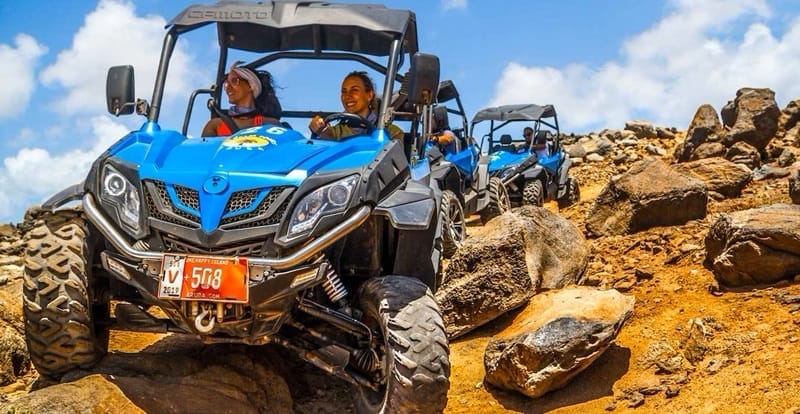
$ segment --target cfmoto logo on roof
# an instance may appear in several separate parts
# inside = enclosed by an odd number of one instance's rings
[[[234,11],[212,10],[195,10],[188,12],[187,17],[191,19],[206,20],[243,20],[266,19],[270,18],[270,11]]]

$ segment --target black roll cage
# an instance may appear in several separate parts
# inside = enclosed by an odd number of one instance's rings
[[[553,122],[546,121],[549,117],[545,118],[541,117],[536,119],[511,119],[502,121],[493,119],[489,119],[489,123],[490,128],[489,132],[481,137],[481,141],[480,148],[484,149],[484,143],[488,138],[488,154],[493,153],[495,144],[494,132],[511,123],[520,122],[534,122],[533,131],[534,137],[542,129],[542,125],[549,127],[555,131],[554,138],[554,150],[558,149],[560,145],[559,139],[560,132],[557,115],[553,114],[552,118]],[[480,120],[472,123],[471,130],[474,134],[475,126],[481,122]],[[535,140],[531,139],[528,149],[532,149]],[[520,142],[524,140],[516,139],[511,142]],[[495,127],[495,122],[499,123]]]
[[[377,128],[384,128],[394,117],[390,106],[395,82],[404,82],[404,76],[399,74],[399,68],[405,63],[405,54],[412,55],[418,51],[415,14],[409,11],[388,9],[381,5],[369,4],[343,4],[314,1],[274,1],[260,3],[224,2],[208,5],[201,4],[189,6],[170,22],[164,39],[150,106],[144,113],[150,122],[158,123],[170,60],[180,35],[216,23],[220,50],[215,85],[220,85],[228,67],[229,49],[270,54],[244,65],[254,69],[281,58],[302,59],[354,60],[385,75],[381,96]],[[188,127],[188,122],[197,94],[209,94],[219,103],[223,88],[213,87],[194,91],[189,102],[183,128],[184,136]],[[383,65],[363,55],[388,56],[387,64]],[[289,111],[285,115],[309,115],[310,111]]]

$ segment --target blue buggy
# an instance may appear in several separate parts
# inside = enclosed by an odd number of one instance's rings
[[[279,344],[312,364],[351,383],[358,413],[441,412],[446,405],[450,371],[449,346],[441,313],[432,293],[439,283],[441,257],[440,196],[433,188],[426,159],[410,163],[407,142],[418,141],[423,107],[432,105],[439,83],[439,58],[419,52],[415,13],[376,5],[356,5],[321,2],[225,2],[191,5],[168,23],[151,102],[136,98],[132,66],[111,67],[107,81],[107,107],[114,116],[136,112],[146,118],[141,127],[121,138],[94,162],[86,180],[49,198],[29,234],[23,298],[27,345],[33,362],[41,376],[56,380],[74,370],[92,368],[108,350],[109,329],[191,335],[206,343]],[[186,133],[195,98],[207,95],[215,116],[226,116],[220,108],[221,88],[198,88],[192,92],[182,129],[171,128],[159,120],[171,56],[181,35],[203,28],[213,29],[220,47],[215,84],[221,85],[235,53],[252,57],[242,65],[255,71],[289,59],[298,62],[345,61],[363,65],[385,76],[375,123],[349,113],[323,112],[329,122],[344,122],[360,132],[338,141],[315,139],[279,122],[243,129],[228,137],[191,137]],[[404,140],[391,139],[386,126],[399,118],[411,123]],[[322,112],[307,107],[282,112],[284,117],[309,118]],[[406,103],[402,106],[392,106],[399,89]],[[65,208],[69,202],[80,202],[80,208]]]
[[[490,157],[481,154],[480,147],[474,138],[469,135],[468,120],[457,89],[451,80],[444,80],[439,86],[436,102],[425,115],[431,120],[424,124],[424,137],[426,152],[431,162],[431,177],[442,192],[441,214],[443,253],[445,257],[451,256],[466,237],[466,217],[477,213],[483,223],[511,209],[508,193],[500,178],[489,176]],[[445,131],[451,131],[453,138],[452,142],[446,145],[436,142],[436,137]]]
[[[476,125],[484,121],[489,121],[488,132],[482,136],[481,147],[491,157],[489,172],[491,176],[500,178],[507,188],[512,205],[528,204],[542,206],[544,202],[555,200],[560,208],[565,208],[579,201],[580,196],[579,182],[568,174],[572,163],[560,142],[560,134],[556,111],[552,105],[518,104],[486,108],[476,113],[471,122],[471,127],[474,134]],[[512,123],[526,126],[532,132],[527,138],[520,135],[516,137],[506,133],[496,137],[496,132]]]

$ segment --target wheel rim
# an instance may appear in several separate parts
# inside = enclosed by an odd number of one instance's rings
[[[459,245],[464,239],[464,220],[463,211],[457,201],[450,204],[449,209],[449,218],[450,224],[448,229],[454,241]]]

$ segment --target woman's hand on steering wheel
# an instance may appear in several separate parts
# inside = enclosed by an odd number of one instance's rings
[[[334,121],[338,121],[352,128],[362,128],[366,130],[369,135],[377,128],[374,124],[366,118],[354,113],[341,112],[339,113],[334,113],[327,116],[324,120],[325,124],[327,125]]]

